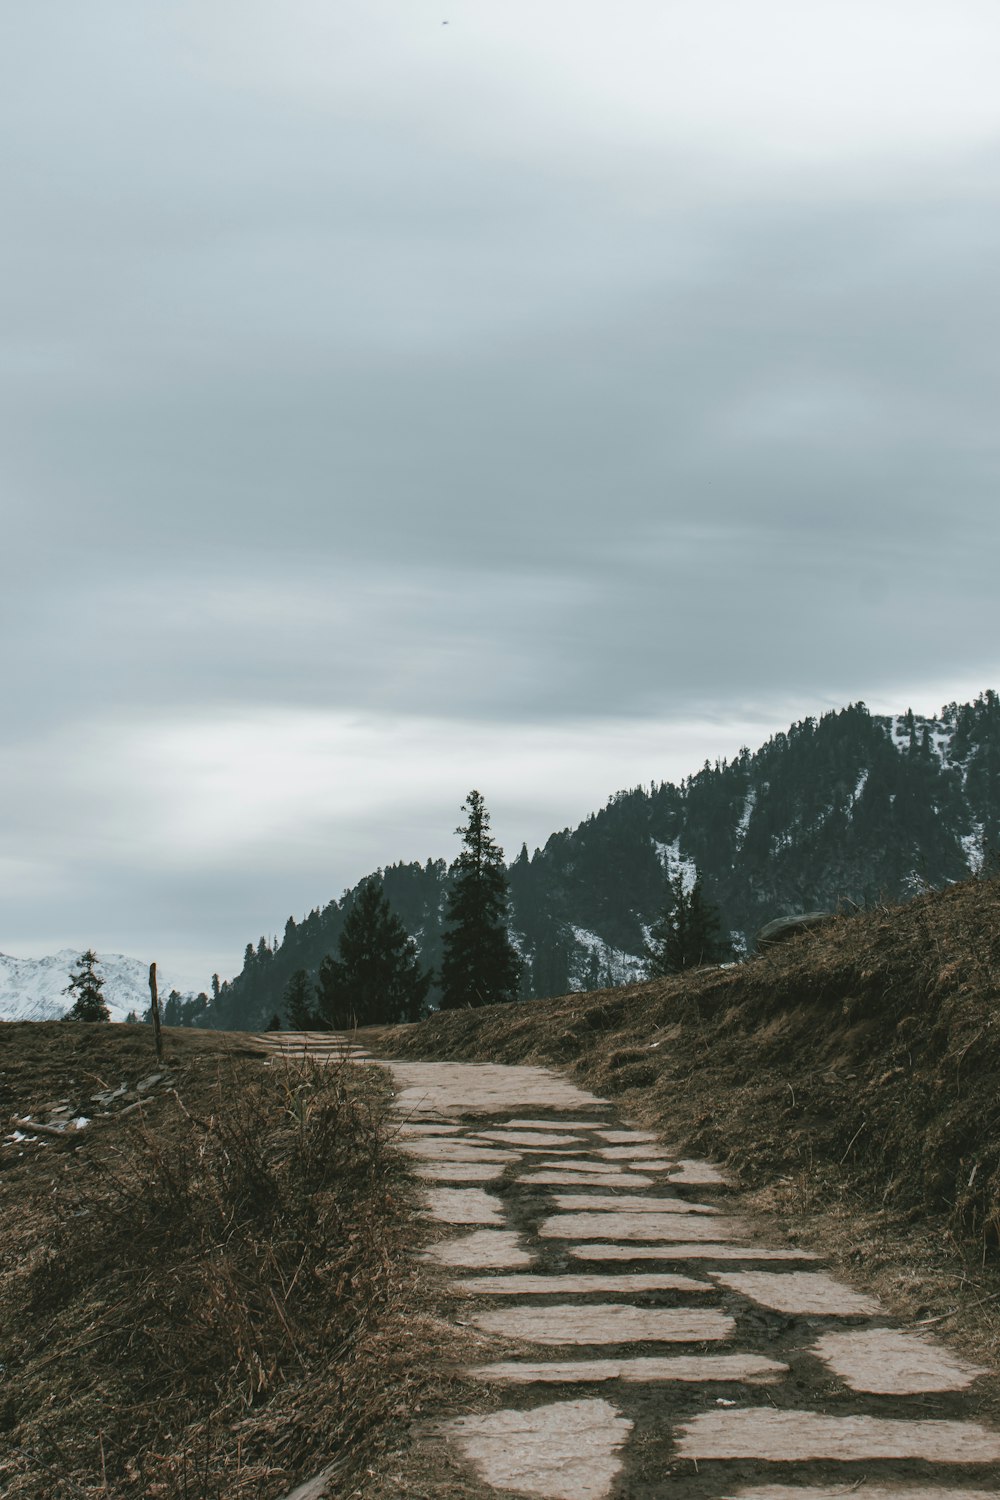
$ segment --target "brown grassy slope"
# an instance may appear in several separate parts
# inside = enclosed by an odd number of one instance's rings
[[[796,1186],[783,1200],[785,1210],[852,1200],[855,1220],[878,1212],[902,1234],[948,1240],[971,1266],[1000,1260],[1000,881],[983,879],[925,895],[908,904],[844,917],[739,966],[621,989],[507,1006],[438,1014],[419,1026],[384,1033],[383,1050],[404,1054],[563,1064],[581,1081],[609,1096],[622,1096],[626,1107],[690,1154],[707,1154],[730,1164],[745,1187],[756,1190],[783,1180]]]
[[[0,1025],[0,1104],[5,1122],[65,1099],[93,1122],[73,1139],[8,1143],[0,1148],[0,1363],[6,1368],[0,1411],[0,1491],[12,1499],[162,1496],[198,1500],[280,1495],[300,1476],[341,1455],[348,1477],[411,1387],[415,1273],[405,1257],[413,1230],[409,1190],[383,1132],[384,1077],[373,1068],[263,1068],[246,1038],[166,1032],[166,1074],[127,1117],[93,1095],[157,1072],[148,1029],[61,1023]]]

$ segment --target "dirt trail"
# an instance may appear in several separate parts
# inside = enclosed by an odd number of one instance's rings
[[[542,1067],[378,1060],[393,1075],[399,1142],[426,1188],[426,1214],[442,1228],[429,1253],[459,1300],[456,1325],[474,1331],[496,1355],[463,1367],[467,1406],[414,1432],[395,1493],[416,1496],[502,1494],[564,1500],[649,1500],[670,1495],[678,1500],[826,1500],[839,1493],[872,1500],[980,1500],[1000,1494],[1000,1431],[981,1420],[980,1410],[997,1391],[998,1375],[961,1360],[922,1329],[903,1326],[870,1293],[834,1278],[818,1255],[791,1244],[768,1220],[735,1210],[724,1175],[714,1163],[674,1159],[650,1132],[631,1127],[612,1104]],[[344,1055],[346,1038],[283,1035],[263,1039],[275,1052]],[[321,1476],[295,1493],[298,1500],[316,1500],[326,1493]]]

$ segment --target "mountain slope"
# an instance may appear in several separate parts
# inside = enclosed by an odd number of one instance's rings
[[[936,718],[871,716],[863,703],[794,725],[757,750],[705,767],[687,780],[620,792],[576,828],[554,833],[532,857],[525,848],[509,867],[512,935],[526,962],[525,995],[550,995],[628,982],[641,976],[644,942],[664,900],[666,877],[681,871],[689,881],[700,869],[708,898],[718,905],[737,954],[749,950],[755,933],[768,919],[805,910],[905,900],[927,886],[944,886],[975,872],[1000,848],[1000,697],[989,691],[969,705],[949,704]],[[216,1010],[221,1025],[257,1025],[280,1004],[282,988],[295,968],[314,972],[325,953],[333,950],[354,891],[297,924],[290,918],[281,944],[248,946],[243,972],[224,989]],[[379,873],[391,904],[419,945],[424,963],[439,963],[448,873],[443,860],[390,867]]]

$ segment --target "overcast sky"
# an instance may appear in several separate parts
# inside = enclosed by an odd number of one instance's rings
[[[872,708],[929,711],[998,683],[997,541],[1000,536],[1000,11],[991,0],[225,0],[0,0],[0,505],[3,519],[0,950],[28,957],[69,945],[135,953],[199,988],[238,969],[244,946],[392,860],[454,855],[461,801],[480,787],[508,854],[590,814],[617,788],[684,775],[801,717],[863,698]]]

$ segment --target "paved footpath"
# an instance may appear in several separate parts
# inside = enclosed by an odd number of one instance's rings
[[[1000,1432],[975,1420],[976,1384],[990,1373],[959,1360],[926,1332],[900,1326],[875,1299],[831,1276],[818,1257],[761,1232],[728,1210],[726,1177],[711,1163],[674,1158],[651,1133],[624,1125],[613,1106],[545,1068],[483,1064],[374,1061],[393,1073],[399,1142],[425,1186],[426,1213],[441,1224],[442,1238],[429,1252],[462,1295],[462,1320],[520,1352],[464,1370],[468,1382],[504,1392],[500,1410],[455,1416],[439,1430],[450,1452],[480,1484],[504,1494],[567,1500],[669,1496],[715,1500],[945,1500],[999,1500]],[[267,1044],[289,1055],[367,1057],[345,1038],[269,1034]]]

